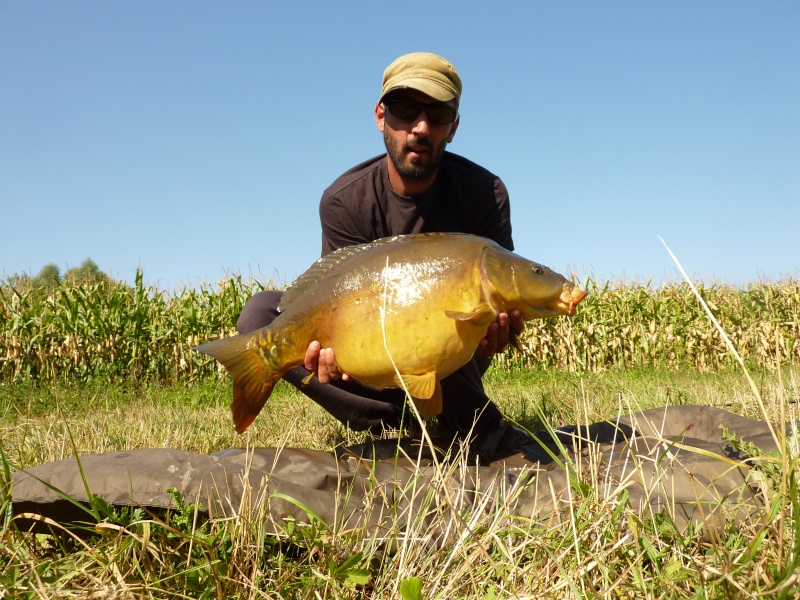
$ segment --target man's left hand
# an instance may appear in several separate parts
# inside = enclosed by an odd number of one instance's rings
[[[518,336],[523,332],[524,324],[520,311],[515,309],[510,314],[504,313],[500,313],[495,322],[490,325],[485,338],[481,340],[475,354],[490,357],[497,353],[501,352],[507,347],[513,336]]]

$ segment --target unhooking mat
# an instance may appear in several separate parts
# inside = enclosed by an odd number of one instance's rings
[[[69,458],[17,471],[13,475],[12,506],[20,526],[39,530],[48,519],[65,527],[87,521],[88,513],[74,502],[88,503],[90,493],[117,507],[139,507],[158,512],[175,505],[168,488],[175,488],[187,503],[192,501],[211,517],[258,514],[277,534],[289,519],[303,523],[317,518],[334,528],[392,529],[426,521],[426,543],[434,547],[442,544],[451,516],[469,511],[499,511],[506,520],[559,519],[567,512],[575,490],[569,479],[591,485],[600,496],[613,502],[624,496],[643,517],[667,514],[679,528],[694,525],[712,528],[724,522],[742,523],[758,510],[761,496],[757,478],[749,477],[751,466],[723,433],[724,427],[738,439],[754,444],[766,453],[777,449],[768,424],[709,407],[682,406],[648,410],[586,427],[557,429],[554,435],[536,434],[539,443],[522,446],[512,454],[483,466],[468,466],[468,461],[445,460],[418,439],[383,440],[330,452],[291,448],[233,448],[206,455],[174,449],[141,449]]]

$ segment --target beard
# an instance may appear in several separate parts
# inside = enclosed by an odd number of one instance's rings
[[[402,144],[390,135],[387,127],[384,133],[384,140],[388,155],[395,168],[402,178],[413,180],[426,180],[436,173],[444,153],[447,142],[443,141],[438,147],[433,147],[428,139],[411,138]],[[424,156],[407,159],[407,153],[420,146],[427,148]],[[430,155],[427,161],[422,157]]]

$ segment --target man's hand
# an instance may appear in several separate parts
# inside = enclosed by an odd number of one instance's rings
[[[321,348],[321,344],[317,341],[313,341],[309,346],[304,359],[304,365],[306,369],[317,374],[320,383],[326,384],[332,381],[341,379],[345,381],[350,379],[349,375],[340,372],[336,363],[334,351],[332,348]]]
[[[515,309],[511,311],[510,315],[505,313],[500,313],[495,322],[490,325],[485,338],[481,340],[475,354],[485,356],[490,358],[495,354],[503,351],[512,339],[512,334],[515,338],[523,332],[524,324],[520,311]]]

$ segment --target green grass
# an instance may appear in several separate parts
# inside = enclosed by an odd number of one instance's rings
[[[543,522],[503,519],[503,508],[512,505],[514,492],[492,512],[461,515],[471,525],[436,553],[397,537],[398,552],[385,552],[384,541],[361,531],[332,531],[322,522],[303,526],[288,524],[277,534],[265,533],[265,515],[256,510],[237,519],[197,520],[190,505],[157,517],[143,513],[110,512],[95,536],[88,539],[35,535],[16,532],[3,501],[0,553],[0,596],[39,598],[72,597],[123,598],[205,597],[212,598],[441,598],[570,597],[641,598],[795,596],[800,590],[800,546],[796,525],[798,496],[795,457],[762,468],[767,501],[763,521],[757,519],[743,528],[722,527],[712,540],[694,531],[678,531],[666,520],[641,518],[623,502],[606,500],[590,485],[575,485],[571,519]],[[0,389],[2,463],[7,471],[69,456],[144,447],[169,447],[204,452],[242,445],[304,447],[327,450],[366,439],[363,434],[352,434],[291,387],[281,384],[254,425],[242,437],[234,434],[229,412],[230,384],[208,382],[181,386],[68,385],[3,385]],[[673,404],[705,404],[759,419],[759,409],[744,375],[732,369],[715,373],[641,368],[579,374],[556,370],[495,369],[487,375],[487,388],[509,417],[532,429],[593,421],[625,412]],[[751,372],[773,417],[782,407],[792,413],[799,395],[800,371],[788,368],[779,374],[767,371]],[[438,477],[445,479],[457,465],[444,465]],[[436,496],[430,502],[454,501]]]

